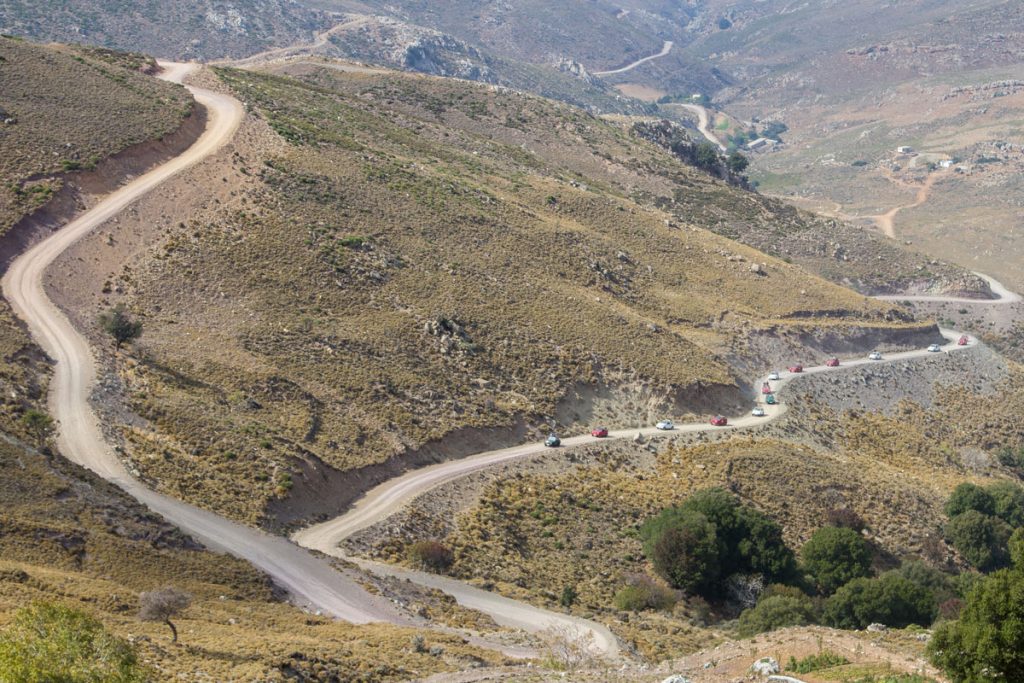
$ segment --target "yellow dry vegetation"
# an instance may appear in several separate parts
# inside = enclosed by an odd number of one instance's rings
[[[943,539],[944,504],[953,487],[964,481],[984,482],[1013,475],[991,457],[1002,447],[1020,445],[1024,435],[1016,416],[1024,410],[1024,368],[1011,364],[1008,376],[989,393],[943,387],[930,409],[906,400],[890,415],[874,412],[839,413],[820,405],[792,406],[791,416],[764,436],[742,436],[661,448],[650,463],[621,447],[594,445],[573,459],[582,463],[560,473],[515,473],[486,484],[478,501],[460,515],[452,532],[438,534],[454,553],[453,575],[493,585],[500,591],[556,609],[563,589],[570,586],[577,595],[574,610],[603,619],[624,635],[632,631],[646,632],[647,640],[638,639],[640,651],[658,658],[687,651],[680,648],[712,635],[699,629],[686,641],[671,633],[656,636],[655,624],[681,622],[656,613],[630,614],[624,625],[613,607],[613,597],[632,575],[653,573],[643,554],[637,530],[642,522],[664,508],[680,503],[696,491],[723,486],[782,524],[786,542],[797,551],[815,530],[827,524],[831,509],[852,509],[866,522],[870,540],[879,548],[882,567],[904,558],[919,557],[940,566],[958,561]],[[373,551],[381,557],[401,563],[410,538],[399,535],[381,540]],[[972,450],[990,454],[990,463],[980,475],[962,454]],[[676,616],[692,616],[702,605],[686,600],[675,608]]]
[[[853,326],[913,327],[899,312],[693,225],[676,223],[645,198],[698,188],[723,221],[751,202],[748,195],[703,175],[626,130],[559,103],[487,86],[394,73],[342,73],[325,67],[305,70],[300,78],[219,69],[219,76],[252,110],[248,130],[274,131],[273,141],[239,150],[232,159],[241,182],[232,201],[174,232],[156,253],[120,280],[133,310],[145,320],[144,350],[120,366],[135,407],[152,425],[126,434],[142,474],[177,496],[251,523],[267,522],[267,501],[286,498],[304,483],[298,472],[323,463],[337,470],[350,470],[406,456],[424,445],[467,429],[509,428],[521,420],[542,424],[571,386],[637,380],[700,403],[736,389],[738,379],[722,351],[756,325],[804,325],[814,316]]]
[[[204,550],[112,487],[67,462],[0,441],[0,529],[0,629],[20,607],[35,601],[56,601],[83,609],[99,617],[110,630],[136,644],[141,659],[156,671],[156,680],[285,681],[300,675],[307,680],[397,681],[484,663],[501,663],[502,657],[464,645],[461,637],[383,625],[353,626],[303,612],[281,601],[267,579],[243,562]],[[182,641],[174,646],[164,625],[137,621],[138,593],[167,585],[178,587],[194,595],[194,603],[176,621]],[[423,647],[414,647],[415,636],[423,637]]]
[[[0,152],[0,233],[8,231],[19,219],[45,203],[61,187],[65,173],[95,167],[100,161],[135,144],[157,139],[176,130],[192,109],[192,99],[183,88],[151,78],[140,71],[156,67],[149,59],[102,50],[53,45],[39,45],[8,37],[0,37]]]

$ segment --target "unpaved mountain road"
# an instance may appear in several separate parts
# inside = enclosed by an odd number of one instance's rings
[[[701,105],[684,103],[670,103],[662,106],[676,106],[687,110],[697,115],[698,119],[698,130],[708,141],[715,145],[722,153],[728,150],[721,142],[710,128],[710,115],[707,109]]]
[[[43,272],[67,248],[170,177],[217,152],[232,139],[245,113],[240,103],[229,96],[198,88],[190,88],[196,99],[209,113],[208,129],[189,150],[118,189],[94,207],[17,258],[3,277],[3,292],[17,313],[27,324],[32,335],[56,364],[50,386],[49,409],[59,425],[57,441],[60,452],[68,459],[97,473],[211,548],[229,553],[252,563],[289,591],[296,601],[354,623],[381,621],[412,624],[395,610],[386,599],[370,595],[351,578],[333,569],[327,561],[284,539],[257,531],[152,491],[133,478],[105,440],[88,398],[96,378],[96,365],[87,341],[44,293]],[[179,64],[165,64],[164,79],[179,82],[195,67]]]
[[[668,55],[672,50],[674,45],[673,41],[664,41],[662,49],[659,53],[639,59],[632,63],[621,68],[607,71],[593,72],[595,76],[607,76],[625,73],[630,71],[648,62]]]
[[[136,499],[212,548],[243,558],[268,574],[300,603],[354,623],[377,621],[414,625],[384,598],[368,594],[350,575],[334,570],[328,562],[290,542],[235,523],[150,490],[135,480],[105,441],[96,416],[89,404],[89,395],[96,378],[96,366],[87,341],[48,298],[42,286],[44,271],[64,250],[167,179],[218,151],[231,140],[244,115],[241,104],[230,96],[192,87],[193,96],[209,111],[208,129],[188,151],[125,185],[91,209],[20,256],[3,277],[3,291],[34,337],[56,363],[50,389],[50,410],[58,422],[58,447],[66,457],[120,486]],[[528,444],[414,471],[374,489],[348,513],[335,520],[300,532],[294,538],[306,545],[337,556],[339,541],[391,514],[415,496],[445,482],[502,461],[534,455],[544,450],[542,445]],[[552,626],[579,631],[591,638],[595,650],[611,658],[618,654],[618,642],[604,625],[538,608],[468,586],[456,580],[362,561],[366,568],[382,574],[402,577],[449,592],[464,604],[488,613],[499,623],[536,631]],[[771,421],[786,412],[786,405],[766,406],[766,418],[743,417],[723,429],[701,424],[681,425],[677,432],[748,428]],[[165,64],[164,79],[182,81],[194,67],[187,65]],[[914,351],[891,355],[891,360],[919,357],[926,352]],[[636,429],[613,432],[612,438],[628,438],[637,433]],[[587,441],[590,437],[566,439],[566,448]],[[777,389],[793,379],[787,372],[777,384]],[[807,374],[832,370],[822,367],[806,369]],[[663,433],[653,429],[643,430],[649,436]],[[846,365],[871,362],[859,359]],[[947,338],[958,334],[947,330]]]

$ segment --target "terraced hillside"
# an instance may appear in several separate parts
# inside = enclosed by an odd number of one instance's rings
[[[151,670],[154,680],[284,681],[303,675],[308,680],[340,680],[356,671],[364,681],[393,681],[500,660],[493,655],[464,645],[459,637],[423,633],[424,642],[443,651],[443,656],[409,648],[417,631],[380,625],[353,626],[305,613],[284,603],[267,579],[240,560],[206,551],[107,483],[59,458],[47,456],[3,440],[0,444],[0,466],[6,474],[0,483],[0,630],[4,628],[17,610],[37,601],[54,602],[86,611],[100,619],[111,632],[132,642],[141,662]],[[165,625],[138,621],[139,593],[168,585],[190,592],[194,601],[176,622],[182,641],[172,645]]]
[[[140,349],[117,363],[133,409],[146,419],[122,430],[128,451],[142,475],[178,496],[252,523],[284,522],[341,506],[369,484],[409,464],[536,436],[562,417],[569,429],[574,418],[558,409],[570,392],[617,410],[622,425],[648,421],[655,414],[730,408],[743,403],[746,379],[731,364],[749,352],[736,342],[754,329],[805,328],[810,317],[825,317],[836,331],[870,328],[914,342],[932,334],[929,324],[908,322],[899,311],[813,277],[797,268],[665,215],[646,198],[693,191],[726,222],[748,204],[746,195],[702,174],[622,128],[553,102],[473,84],[390,73],[350,73],[316,65],[302,68],[300,78],[224,70],[218,75],[253,111],[222,170],[213,170],[195,207],[179,192],[137,211],[161,219],[148,226],[129,215],[83,246],[85,256],[66,258],[52,285],[91,327],[97,311],[122,300],[146,326]],[[82,265],[149,229],[159,247],[135,250],[125,270],[82,273]]]

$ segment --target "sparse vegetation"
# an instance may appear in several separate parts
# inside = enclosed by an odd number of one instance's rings
[[[828,650],[824,650],[818,653],[810,655],[799,660],[791,656],[785,667],[785,671],[800,674],[812,673],[821,670],[845,665],[850,663],[846,657],[837,653]]]
[[[143,327],[142,322],[132,318],[123,305],[118,305],[101,315],[99,321],[101,326],[114,340],[117,348],[121,348],[125,343],[133,341],[142,335]]]
[[[448,570],[454,560],[451,550],[438,541],[432,540],[423,540],[415,542],[409,547],[408,554],[409,561],[421,569],[437,573],[442,573]]]

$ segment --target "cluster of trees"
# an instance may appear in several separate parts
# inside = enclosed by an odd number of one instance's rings
[[[947,539],[966,561],[982,572],[992,571],[1007,566],[1010,561],[1009,539],[1015,530],[1024,526],[1024,489],[1010,481],[1000,481],[985,487],[967,483],[959,485],[948,500],[945,509],[949,522],[946,528]]]
[[[967,595],[966,602],[957,620],[943,622],[938,625],[928,646],[928,651],[933,663],[942,669],[954,683],[972,683],[976,681],[1021,681],[1024,646],[1024,530],[1019,529],[1013,533],[1008,544],[1011,567],[998,570],[976,582]]]
[[[748,635],[785,626],[821,623],[840,628],[862,628],[876,622],[895,627],[931,624],[939,614],[939,605],[958,598],[960,593],[947,575],[916,562],[875,577],[873,569],[874,550],[860,532],[864,524],[853,511],[843,510],[830,515],[831,524],[816,531],[802,548],[798,557],[784,544],[781,526],[762,513],[741,503],[723,489],[710,489],[696,494],[678,506],[664,510],[640,527],[645,553],[659,576],[673,588],[711,600],[728,601],[747,608],[739,618],[739,631]],[[655,600],[634,600],[637,606],[650,606]]]
[[[672,587],[710,598],[722,598],[728,584],[727,579],[735,575],[758,575],[770,582],[788,582],[795,576],[796,562],[793,553],[783,542],[781,527],[762,513],[750,507],[742,505],[728,492],[716,488],[697,493],[677,507],[669,508],[645,522],[640,531],[645,553],[660,576]]]

